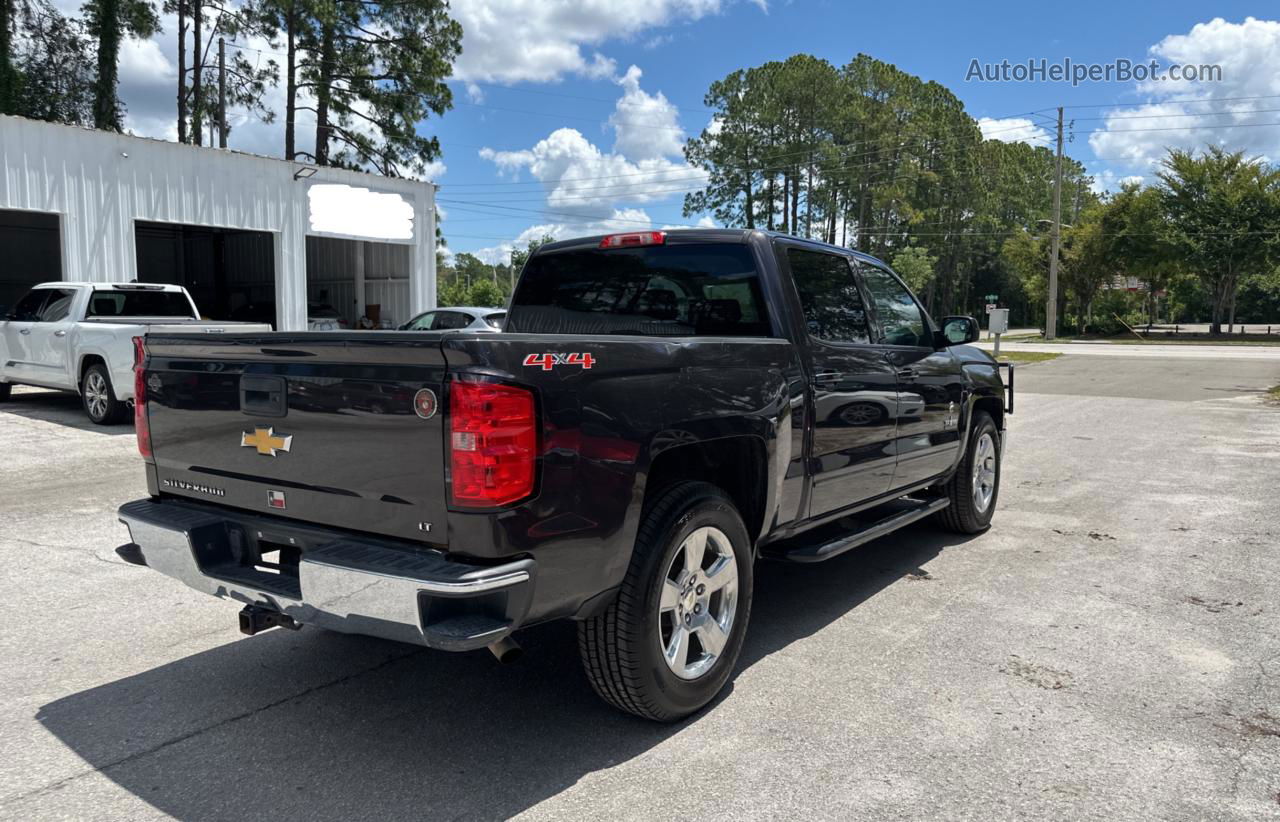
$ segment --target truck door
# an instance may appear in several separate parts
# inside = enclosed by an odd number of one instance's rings
[[[896,373],[900,410],[896,435],[897,462],[892,483],[895,489],[923,482],[948,470],[956,461],[960,449],[959,423],[966,399],[963,369],[949,348],[935,349],[933,328],[926,314],[904,284],[888,270],[861,260],[857,266],[872,302],[876,323],[877,340]]]
[[[39,313],[38,322],[32,324],[28,340],[31,360],[44,382],[70,388],[75,386],[76,379],[72,372],[69,348],[70,332],[74,326],[71,309],[78,292],[72,289],[52,288],[46,290],[48,295]]]
[[[809,516],[820,516],[883,494],[890,488],[895,460],[893,446],[898,416],[898,398],[895,371],[882,350],[872,342],[868,315],[848,257],[787,245],[784,252],[800,301],[805,323],[808,377],[813,411],[808,463],[811,482]]]
[[[33,330],[39,319],[40,313],[50,289],[33,289],[25,294],[8,313],[3,324],[5,349],[2,363],[4,376],[14,381],[35,380],[43,381],[33,360],[31,341]]]

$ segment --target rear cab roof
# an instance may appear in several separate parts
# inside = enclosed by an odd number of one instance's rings
[[[675,244],[705,242],[732,242],[747,243],[753,237],[785,240],[814,247],[815,249],[849,255],[863,261],[887,267],[887,263],[873,256],[860,251],[781,232],[758,229],[707,228],[703,229],[681,229],[663,230],[667,243]],[[604,238],[620,234],[643,233],[649,229],[638,229],[634,231],[619,231],[547,243],[534,250],[530,257],[562,251],[597,248]]]

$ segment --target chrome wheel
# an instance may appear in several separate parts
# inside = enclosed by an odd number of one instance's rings
[[[108,393],[109,389],[105,379],[99,371],[90,371],[85,380],[84,387],[84,393],[85,403],[89,413],[94,419],[102,419],[107,413],[109,397]]]
[[[724,651],[733,628],[738,596],[738,573],[733,546],[725,533],[716,527],[700,527],[688,535],[676,552],[665,574],[659,603],[658,640],[662,654],[668,666],[677,677],[688,680],[695,679],[708,671]]]
[[[983,433],[977,444],[973,460],[972,479],[972,489],[974,505],[978,513],[985,513],[991,503],[995,493],[997,472],[997,451],[991,433]]]
[[[849,425],[857,426],[870,424],[879,420],[883,411],[879,406],[869,403],[858,403],[849,406],[842,410],[840,414],[842,421]]]

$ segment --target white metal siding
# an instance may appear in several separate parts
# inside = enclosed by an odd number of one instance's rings
[[[333,182],[398,193],[414,204],[414,239],[403,246],[409,280],[404,304],[409,312],[431,308],[435,302],[434,185],[325,168],[306,180],[293,180],[298,164],[256,156],[0,116],[0,208],[48,212],[61,215],[63,279],[95,281],[127,280],[135,278],[134,221],[139,220],[267,231],[274,235],[275,296],[282,330],[306,329],[306,237],[309,227],[307,189],[312,183]]]

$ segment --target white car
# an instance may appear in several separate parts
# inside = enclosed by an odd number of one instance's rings
[[[23,384],[78,392],[90,421],[102,425],[125,421],[134,392],[133,368],[134,350],[132,338],[158,332],[271,331],[269,324],[203,321],[186,289],[170,284],[51,282],[36,285],[0,318],[0,401],[8,399],[13,385]]]
[[[444,307],[421,313],[399,326],[399,330],[462,330],[488,332],[497,332],[501,330],[506,314],[506,308],[460,307]]]

